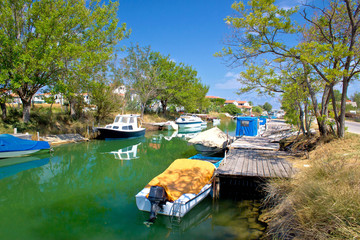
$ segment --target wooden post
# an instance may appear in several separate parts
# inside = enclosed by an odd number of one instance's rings
[[[213,180],[213,184],[212,182],[213,188],[213,200],[217,200],[219,199],[220,191],[220,180],[218,176],[215,176]]]

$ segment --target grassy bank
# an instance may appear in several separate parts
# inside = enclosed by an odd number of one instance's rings
[[[360,140],[360,136],[352,134],[347,134],[345,139],[336,139],[329,142],[328,140],[321,143],[304,158],[296,159],[297,165],[302,167],[298,174],[292,180],[275,180],[268,184],[267,189],[268,194],[266,203],[270,206],[270,210],[261,217],[268,223],[268,228],[267,237],[273,239],[360,239]]]
[[[114,113],[99,123],[95,118],[95,113],[90,111],[83,112],[79,118],[73,119],[68,113],[66,108],[55,104],[50,108],[50,104],[37,104],[31,108],[31,113],[30,122],[25,124],[22,120],[22,109],[19,107],[8,107],[8,118],[4,121],[0,119],[0,133],[13,133],[16,127],[18,133],[27,133],[36,135],[36,131],[43,135],[61,134],[72,133],[77,133],[85,137],[90,137],[91,133],[92,127],[103,126],[113,122],[114,118],[117,113]],[[175,120],[180,115],[179,113],[173,114],[168,114],[166,117],[161,114],[150,113],[152,114],[145,114],[142,121],[145,122],[165,122],[171,120]]]

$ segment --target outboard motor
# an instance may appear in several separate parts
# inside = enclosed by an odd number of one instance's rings
[[[150,200],[151,206],[150,217],[148,221],[149,222],[153,223],[155,221],[157,213],[161,210],[164,204],[166,203],[167,197],[166,193],[164,188],[159,186],[151,186],[150,191],[148,198],[149,202]]]

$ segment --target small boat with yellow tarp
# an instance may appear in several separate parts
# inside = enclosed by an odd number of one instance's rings
[[[212,163],[200,160],[188,159],[177,159],[162,173],[150,181],[145,187],[145,188],[136,195],[136,203],[139,210],[151,212],[149,222],[153,222],[156,218],[157,213],[170,216],[182,217],[202,200],[210,193],[212,185],[212,179],[214,175],[216,167]]]

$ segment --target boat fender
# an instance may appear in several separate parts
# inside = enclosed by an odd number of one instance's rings
[[[162,210],[163,205],[166,203],[167,197],[166,193],[164,188],[159,186],[151,186],[149,196],[147,197],[151,204],[150,218],[149,218],[148,222],[154,222],[156,218],[157,213],[161,210]]]

